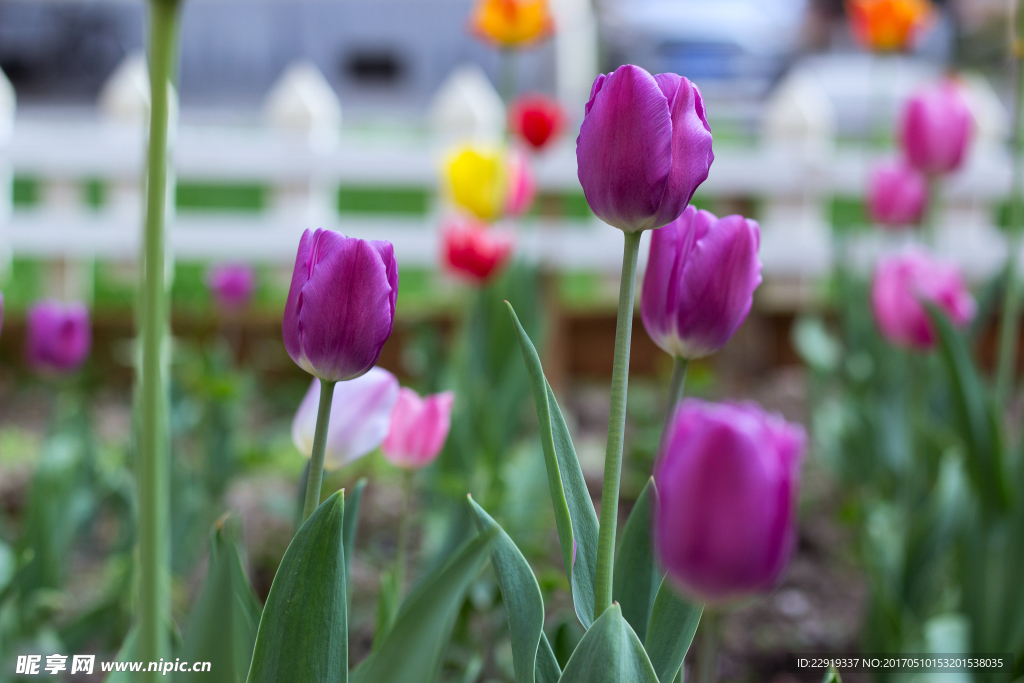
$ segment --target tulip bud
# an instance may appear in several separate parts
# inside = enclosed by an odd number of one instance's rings
[[[476,284],[482,285],[489,281],[505,264],[511,255],[513,247],[513,240],[510,234],[468,221],[453,221],[443,230],[443,255],[446,266],[458,274],[466,276]]]
[[[924,251],[915,249],[883,258],[877,264],[872,284],[871,298],[874,315],[880,331],[889,342],[897,346],[924,350],[932,347],[937,339],[923,302],[933,303],[945,313],[956,326],[963,327],[974,317],[976,305],[958,269],[954,266],[934,259]]]
[[[921,223],[927,204],[928,194],[927,180],[921,174],[907,164],[901,162],[882,165],[875,168],[870,179],[867,195],[867,206],[869,215],[873,221],[889,228],[897,228]]]
[[[44,300],[33,305],[28,312],[27,323],[26,354],[29,364],[41,372],[57,374],[69,373],[79,368],[87,358],[91,349],[91,330],[89,313],[84,304],[78,303],[63,304],[54,300]]]
[[[701,600],[720,602],[771,588],[780,577],[794,548],[796,537],[796,511],[801,465],[806,438],[803,428],[768,413],[754,404],[730,405],[688,399],[683,402],[667,428],[654,476],[658,493],[654,527],[655,547],[672,583]]]
[[[735,215],[719,219],[709,212],[691,206],[676,220],[652,233],[650,255],[643,283],[641,302],[642,319],[649,336],[661,348],[673,356],[690,359],[708,356],[723,347],[746,318],[752,306],[753,292],[761,282],[761,263],[758,258],[759,226],[755,221]]]
[[[400,390],[391,418],[390,430],[382,445],[382,451],[386,459],[394,465],[406,469],[419,469],[432,463],[440,453],[449,432],[451,412],[455,395],[449,391],[421,398],[415,391],[404,387]]]
[[[335,384],[325,450],[325,465],[336,468],[343,466],[371,452],[381,445],[388,433],[392,412],[399,394],[399,382],[391,373],[375,366],[365,374],[352,380]],[[292,439],[297,449],[307,458],[311,457],[317,419],[321,389],[320,379],[314,379],[294,418],[292,426]]]
[[[399,276],[392,245],[385,241],[369,241],[347,237],[335,232],[319,229],[314,232],[306,229],[301,238],[283,319],[283,336],[286,349],[293,361],[308,372],[325,381],[349,380],[364,374],[376,363],[384,344],[392,332]]]
[[[595,80],[577,141],[578,176],[591,210],[605,222],[624,231],[640,231],[664,226],[680,216],[697,188],[707,177],[713,159],[712,138],[699,88],[685,78],[669,73],[653,76],[637,66],[625,65],[608,75],[601,75]]]
[[[470,22],[470,30],[480,38],[496,46],[506,48],[518,48],[548,37],[553,33],[554,23],[546,0],[478,0]]]
[[[880,52],[901,51],[909,49],[929,25],[933,9],[927,0],[848,0],[847,7],[853,32],[858,41],[867,49]]]
[[[525,141],[534,149],[539,151],[545,147],[560,134],[565,125],[565,115],[558,101],[543,95],[529,95],[519,98],[510,106],[509,127],[516,135]]]
[[[256,286],[256,274],[250,266],[243,264],[222,264],[211,267],[207,275],[206,282],[218,307],[228,311],[236,311],[246,308],[251,302]]]
[[[509,216],[516,217],[523,215],[531,208],[536,195],[536,184],[528,160],[524,154],[518,151],[514,151],[509,154],[507,169],[508,183],[505,211]]]
[[[908,100],[903,110],[900,126],[900,138],[905,155],[911,165],[923,173],[931,175],[948,173],[956,170],[962,165],[972,138],[974,122],[969,107],[959,86],[950,79],[921,90]]]
[[[502,152],[497,149],[481,147],[464,147],[450,156],[446,164],[446,179],[448,191],[453,201],[470,212],[481,220],[490,221],[496,219],[504,209],[507,186],[507,172],[506,161]]]

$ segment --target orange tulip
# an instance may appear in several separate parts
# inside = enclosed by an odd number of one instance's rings
[[[500,47],[509,48],[521,47],[550,36],[553,31],[553,20],[550,13],[547,0],[478,0],[471,19],[471,30],[483,39]]]
[[[850,17],[853,31],[859,42],[867,48],[874,51],[898,51],[907,49],[928,23],[932,14],[932,7],[928,0],[848,0],[847,7]]]

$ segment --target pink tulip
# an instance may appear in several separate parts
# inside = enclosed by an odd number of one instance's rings
[[[922,219],[927,205],[928,193],[927,181],[919,172],[905,163],[886,163],[875,168],[870,179],[867,196],[868,213],[873,221],[889,228],[896,228],[918,224]]]
[[[78,369],[86,360],[91,349],[92,338],[89,312],[83,303],[64,304],[55,300],[44,300],[33,305],[27,313],[27,327],[26,352],[29,364],[39,371],[58,374],[68,373]]]
[[[402,387],[392,413],[390,430],[382,445],[382,451],[386,459],[396,466],[407,469],[417,469],[427,466],[437,458],[446,440],[450,427],[451,412],[454,401],[454,393],[444,392],[421,398],[415,391]]]
[[[391,373],[381,368],[375,367],[360,377],[336,384],[331,408],[325,454],[325,465],[336,468],[353,461],[376,449],[387,436],[393,409],[399,394],[399,382]],[[311,456],[321,392],[320,379],[314,379],[293,420],[292,437],[296,448],[307,458]]]
[[[680,216],[697,188],[707,177],[713,160],[712,137],[700,91],[692,82],[675,74],[665,73],[654,76],[634,65],[624,65],[609,75],[599,75],[595,80],[577,141],[578,176],[588,202],[595,214],[605,222],[624,231],[639,231],[663,227]]]
[[[948,80],[921,90],[909,99],[904,108],[900,125],[900,138],[905,155],[912,166],[923,173],[932,175],[949,173],[956,170],[962,165],[972,138],[974,122],[968,105],[959,86],[954,81]]]
[[[516,217],[523,215],[532,207],[536,194],[536,182],[530,169],[528,160],[522,152],[515,150],[510,153],[507,164],[508,172],[508,181],[506,204],[505,210],[509,216]]]
[[[250,304],[256,288],[257,281],[256,274],[250,266],[243,264],[220,264],[211,267],[207,275],[207,285],[211,292],[217,305],[222,309],[230,311],[236,311],[246,308]]]
[[[654,475],[658,493],[654,527],[655,547],[671,581],[685,592],[703,601],[721,602],[768,589],[777,582],[788,562],[796,541],[796,508],[802,458],[806,440],[804,429],[752,404],[736,405],[711,403],[689,398],[682,403],[667,430]]]
[[[976,305],[957,267],[936,260],[923,251],[915,249],[881,259],[877,266],[872,284],[871,299],[875,318],[882,335],[891,343],[898,346],[924,350],[933,346],[936,340],[935,333],[922,302],[931,302],[943,311],[956,326],[963,327],[974,317]]]

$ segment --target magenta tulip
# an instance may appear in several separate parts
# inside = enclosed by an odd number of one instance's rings
[[[314,233],[306,229],[301,239],[284,314],[283,327],[284,342],[291,359],[306,371],[325,381],[350,380],[367,372],[378,360],[382,347],[392,332],[399,277],[392,244],[388,242],[348,238],[336,232],[318,229]]]
[[[959,168],[963,162],[972,137],[974,123],[969,107],[959,86],[951,80],[945,80],[939,84],[923,89],[910,98],[904,108],[900,125],[900,134],[903,150],[911,165],[923,173],[931,175],[949,173]]]
[[[664,226],[680,216],[698,186],[706,179],[713,160],[712,137],[699,88],[685,78],[669,73],[653,76],[637,66],[625,65],[608,75],[601,75],[595,80],[577,141],[578,176],[591,209],[605,222],[624,231],[640,231]]]
[[[28,311],[27,323],[26,353],[29,364],[39,371],[56,374],[68,373],[78,369],[87,358],[91,348],[91,329],[89,313],[85,305],[78,303],[65,304],[54,300],[44,300],[33,305]]]
[[[365,455],[378,447],[388,434],[392,412],[399,394],[399,382],[391,373],[375,366],[359,378],[335,384],[326,443],[325,462],[330,467],[340,467]],[[292,439],[297,449],[307,458],[311,457],[321,389],[320,379],[314,379],[294,418],[292,426]]]
[[[451,412],[454,401],[454,393],[445,392],[421,398],[415,391],[402,387],[392,414],[390,430],[382,445],[382,451],[386,459],[394,465],[407,469],[417,469],[427,466],[437,458],[446,440],[450,427]]]
[[[898,346],[924,350],[932,347],[936,341],[935,333],[922,302],[932,302],[947,315],[955,326],[963,327],[974,317],[976,305],[958,269],[953,265],[936,260],[924,251],[914,249],[881,259],[877,265],[872,284],[871,300],[875,318],[882,335],[891,343]]]
[[[246,308],[251,302],[256,288],[257,280],[255,271],[249,266],[244,264],[220,264],[211,267],[208,273],[206,282],[218,307],[228,311],[236,311]]]
[[[673,356],[689,359],[704,357],[721,349],[746,318],[752,306],[753,292],[761,282],[761,263],[758,257],[759,227],[755,221],[735,215],[719,219],[709,212],[691,206],[676,220],[652,233],[650,255],[643,283],[641,303],[642,320],[649,335],[658,346]]]
[[[905,163],[888,163],[875,168],[870,179],[867,196],[868,213],[873,221],[886,227],[896,228],[918,224],[922,219],[927,205],[928,193],[927,181],[923,175]]]
[[[658,493],[654,529],[656,549],[671,581],[683,591],[703,601],[721,602],[768,589],[777,582],[788,562],[796,541],[796,508],[802,458],[806,440],[804,429],[752,404],[736,405],[710,403],[688,398],[681,404],[667,430],[654,475]]]

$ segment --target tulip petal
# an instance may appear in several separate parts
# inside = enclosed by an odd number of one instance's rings
[[[622,230],[635,231],[658,227],[653,222],[664,196],[672,167],[672,123],[667,99],[652,76],[634,65],[624,65],[607,77],[600,86],[595,85],[595,91],[590,109],[583,121],[577,143],[578,175],[588,202],[595,214],[607,223]]]

